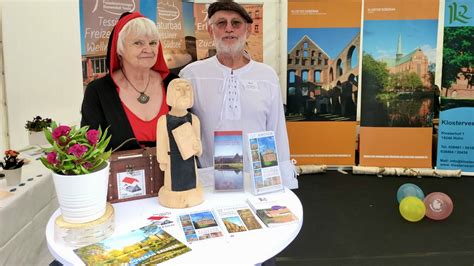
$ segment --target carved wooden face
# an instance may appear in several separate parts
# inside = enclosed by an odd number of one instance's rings
[[[180,110],[185,110],[193,106],[193,92],[192,87],[190,82],[184,79],[179,78],[171,81],[168,86],[167,95],[167,104],[173,108]]]

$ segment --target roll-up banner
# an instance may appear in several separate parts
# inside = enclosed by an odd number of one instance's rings
[[[356,123],[357,98],[359,82],[360,37],[362,0],[322,0],[318,1],[288,0],[287,81],[287,99],[286,114],[291,156],[299,164],[324,164],[332,166],[345,166],[354,165],[355,159]]]
[[[471,0],[446,0],[444,14],[443,56],[441,94],[441,107],[438,132],[437,165],[437,169],[461,169],[464,175],[474,175],[474,2]]]
[[[361,84],[360,159],[360,165],[367,166],[412,167],[432,168],[432,130],[434,98],[434,77],[436,57],[437,30],[438,24],[438,0],[400,0],[396,1],[388,0],[365,0],[364,5],[363,46]]]
[[[215,48],[207,29],[207,9],[210,4],[198,3],[188,0],[95,0],[80,0],[81,47],[82,51],[83,81],[84,87],[93,80],[102,77],[107,74],[106,61],[107,44],[112,30],[123,12],[139,12],[156,22],[165,59],[168,67],[172,73],[176,74],[189,63],[215,55]],[[246,49],[253,60],[263,62],[263,4],[242,4],[253,19],[252,30],[246,44]]]

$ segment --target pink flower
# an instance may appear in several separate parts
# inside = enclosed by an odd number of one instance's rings
[[[94,145],[98,142],[99,138],[99,131],[94,129],[92,129],[87,131],[86,136],[89,143],[89,144]]]
[[[89,162],[85,162],[81,165],[86,169],[91,169],[89,168],[93,167],[93,163]]]
[[[57,129],[56,127],[52,133],[52,137],[54,140],[58,140],[61,136],[67,136],[71,130],[72,129],[68,126],[58,126]]]
[[[53,151],[53,152],[48,153],[47,156],[47,161],[51,164],[55,165],[56,164],[60,162],[57,159],[57,153]]]
[[[87,151],[89,149],[85,146],[80,144],[75,144],[68,149],[68,154],[71,154],[78,158],[82,157]]]

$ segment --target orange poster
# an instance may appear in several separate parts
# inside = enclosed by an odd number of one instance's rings
[[[360,165],[367,166],[405,167],[432,168],[432,135],[434,96],[434,81],[436,57],[438,16],[438,0],[421,0],[417,1],[407,0],[392,1],[386,0],[365,0],[364,10],[365,16],[363,34],[364,38],[362,63],[361,94]]]
[[[286,114],[291,156],[299,164],[324,164],[332,166],[346,166],[355,164],[356,120],[359,68],[361,12],[362,4],[361,0],[330,1],[332,0],[316,1],[290,0],[288,4],[287,89],[287,105]]]

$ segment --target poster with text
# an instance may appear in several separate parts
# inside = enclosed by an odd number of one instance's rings
[[[116,0],[112,1],[104,0],[80,0],[79,3],[81,35],[81,47],[83,79],[83,85],[85,86],[93,80],[102,77],[107,73],[106,62],[106,57],[108,42],[111,32],[123,12],[139,12],[154,21],[156,20],[156,0],[145,1],[135,0]]]
[[[194,33],[193,3],[187,1],[177,0],[157,0],[157,25],[165,59],[168,67],[172,73],[178,74],[181,69],[188,64],[196,60],[196,47]]]
[[[347,0],[335,1],[328,0],[320,1],[289,0],[288,5],[287,81],[287,104],[286,115],[290,146],[291,157],[297,160],[298,164],[354,165],[355,161],[356,121],[360,50],[361,12],[362,1]]]
[[[207,9],[209,5],[188,0],[89,0],[80,0],[81,49],[82,53],[83,83],[84,87],[93,80],[102,77],[107,74],[106,61],[107,44],[112,30],[123,12],[138,12],[156,22],[159,33],[165,59],[168,67],[172,73],[176,74],[189,63],[215,55],[214,43],[207,30]],[[251,34],[246,43],[246,49],[253,60],[263,62],[263,4],[242,4],[254,21],[251,26]]]
[[[396,1],[386,0],[365,0],[364,11],[363,48],[361,82],[360,165],[367,166],[414,167],[432,168],[432,127],[434,99],[434,76],[436,57],[436,49],[438,18],[438,0],[421,0],[417,1],[405,0]]]
[[[443,55],[441,99],[441,106],[438,135],[437,164],[437,169],[461,169],[464,174],[474,174],[474,60],[474,2],[469,0],[449,0],[445,1],[444,20]]]

